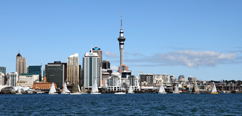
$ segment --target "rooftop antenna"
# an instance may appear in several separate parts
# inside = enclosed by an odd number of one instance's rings
[[[122,7],[121,9],[121,30],[122,28]]]

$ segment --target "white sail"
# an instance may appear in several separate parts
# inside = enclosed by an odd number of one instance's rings
[[[91,94],[100,94],[98,90],[97,84],[97,80],[95,78],[95,81],[92,87]]]
[[[78,91],[81,92],[80,87],[78,84]]]
[[[55,83],[52,83],[49,93],[50,94],[54,94],[56,91],[54,84]]]
[[[159,89],[159,92],[157,93],[166,93],[164,87],[163,88],[163,83],[161,83],[161,85]]]
[[[179,94],[180,93],[178,89],[178,86],[176,84],[175,89],[173,92],[175,94]]]
[[[211,92],[216,93],[217,92],[216,88],[215,83],[213,83],[213,87]]]
[[[67,86],[65,82],[64,84],[64,89],[66,93],[70,93],[70,92],[67,88]]]
[[[134,93],[132,87],[133,86],[130,86],[128,92],[129,93]]]
[[[63,87],[62,94],[66,93],[70,93],[70,92],[67,88],[66,82],[65,84],[64,82]]]
[[[18,93],[21,93],[21,87],[18,87]]]

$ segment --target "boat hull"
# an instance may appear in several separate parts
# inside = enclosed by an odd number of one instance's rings
[[[173,94],[180,94],[180,92],[173,92]]]
[[[102,94],[100,93],[90,93],[93,94]]]
[[[211,92],[211,94],[218,94],[218,92]]]
[[[70,93],[70,95],[81,95],[83,93]]]
[[[22,93],[16,93],[16,95],[22,95]]]
[[[48,93],[51,95],[55,95],[59,93],[57,93]]]
[[[118,93],[113,93],[116,94],[127,94],[124,92],[116,92]]]
[[[158,94],[166,94],[168,92],[158,92]]]
[[[69,93],[60,93],[63,94],[71,94]]]

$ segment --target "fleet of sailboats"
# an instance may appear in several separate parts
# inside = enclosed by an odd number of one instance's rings
[[[98,90],[97,84],[97,80],[95,78],[95,81],[92,87],[91,94],[101,94]]]
[[[57,93],[56,93],[56,89],[55,88],[54,83],[52,83],[49,93],[49,94],[59,94]]]
[[[214,82],[212,83],[213,85],[213,87],[211,91],[211,94],[218,94],[216,87]]]
[[[165,90],[163,86],[163,84],[162,82],[158,92],[160,94],[166,94],[168,92],[165,92]]]

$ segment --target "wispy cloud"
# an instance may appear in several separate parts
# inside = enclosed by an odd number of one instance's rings
[[[111,66],[111,68],[113,71],[117,71],[118,69],[118,67],[116,66]]]
[[[129,59],[125,60],[126,62],[133,63],[138,63],[136,62],[143,63],[140,65],[144,65],[144,63],[150,65],[154,64],[154,66],[161,65],[159,66],[166,65],[181,65],[186,66],[192,68],[192,67],[207,66],[214,66],[220,64],[230,63],[235,62],[238,57],[238,55],[236,54],[224,54],[220,52],[208,51],[201,51],[183,50],[185,51],[180,51],[165,53],[159,53],[149,57],[144,57],[140,59]]]
[[[143,54],[135,52],[134,53],[124,52],[125,55],[138,56],[145,56]]]
[[[113,58],[117,58],[117,55],[115,53],[108,51],[106,52],[104,52],[103,55],[105,55],[107,57]]]

